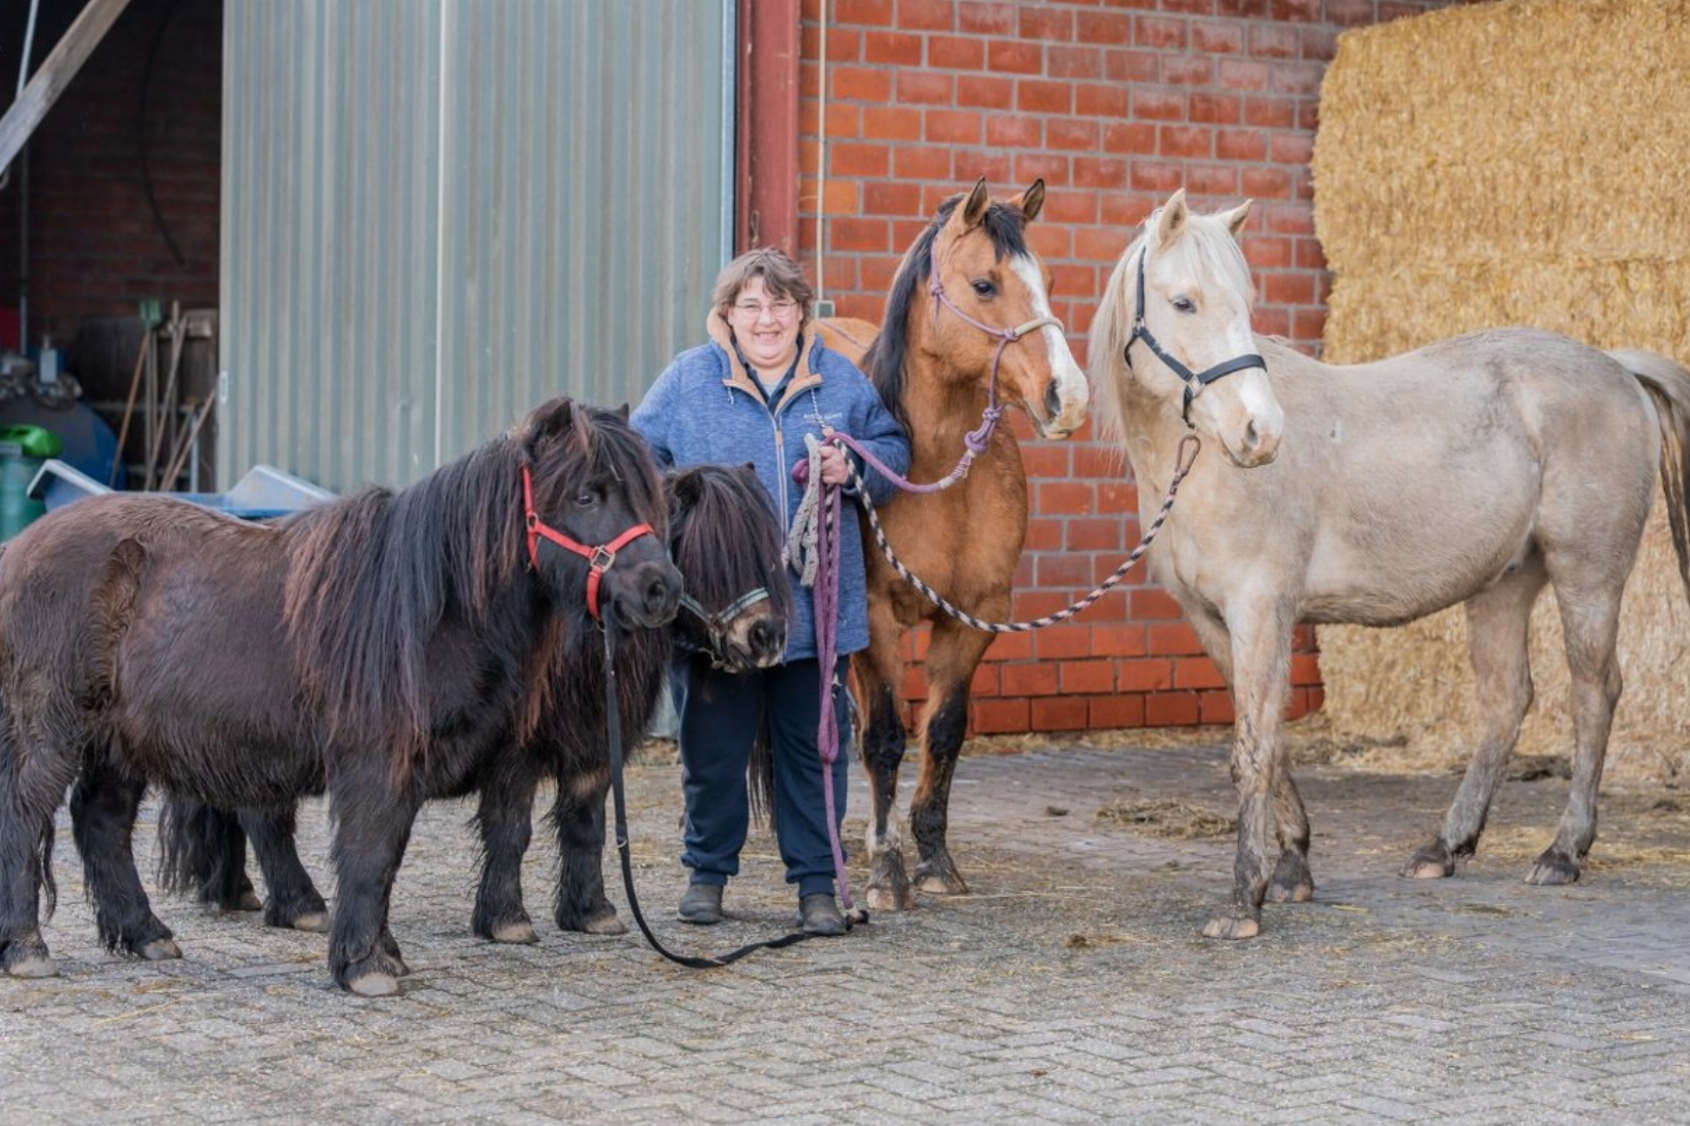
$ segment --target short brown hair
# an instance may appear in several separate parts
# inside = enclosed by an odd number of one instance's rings
[[[766,291],[771,299],[788,298],[800,304],[803,321],[809,321],[814,293],[799,264],[777,247],[761,247],[740,255],[723,268],[717,279],[714,294],[715,308],[724,318],[743,289],[753,278],[762,277]]]

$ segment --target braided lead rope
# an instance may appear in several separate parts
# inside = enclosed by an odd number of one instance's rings
[[[1176,458],[1176,469],[1163,504],[1138,545],[1127,558],[1110,576],[1080,600],[1057,612],[1030,621],[998,623],[984,621],[951,603],[909,569],[895,554],[885,534],[865,484],[859,475],[854,462],[848,462],[852,485],[873,530],[882,554],[897,573],[948,615],[980,631],[997,634],[1028,632],[1061,622],[1082,612],[1120,582],[1151,545],[1171,512],[1180,484],[1189,472],[1200,449],[1200,440],[1195,433],[1189,433],[1182,438]]]

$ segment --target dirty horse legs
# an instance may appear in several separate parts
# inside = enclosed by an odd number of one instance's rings
[[[1480,702],[1483,725],[1481,742],[1435,841],[1418,851],[1401,873],[1406,877],[1431,878],[1452,875],[1457,859],[1473,855],[1506,761],[1533,696],[1528,661],[1528,630],[1532,604],[1551,574],[1540,557],[1532,565],[1468,601],[1470,650]],[[1622,687],[1616,656],[1620,585],[1588,581],[1588,576],[1561,575],[1556,584],[1571,679],[1575,757],[1568,803],[1552,843],[1537,859],[1525,882],[1543,887],[1576,882],[1580,860],[1587,854],[1596,833],[1596,801],[1614,709]],[[1582,608],[1576,615],[1566,612],[1569,602]],[[1582,578],[1584,589],[1573,587]]]
[[[136,870],[132,849],[132,829],[147,782],[99,753],[86,760],[70,797],[73,831],[83,864],[88,895],[94,906],[98,933],[108,950],[122,950],[152,961],[182,957],[171,930],[154,915]]]
[[[949,792],[966,730],[970,686],[968,679],[993,638],[943,616],[934,622],[926,667],[931,692],[923,708],[921,773],[910,806],[910,824],[919,850],[914,887],[932,894],[966,894],[968,889],[949,852],[947,842]],[[905,870],[896,823],[896,781],[907,740],[895,693],[902,680],[903,664],[897,652],[902,630],[870,630],[879,641],[854,666],[867,703],[868,716],[863,739],[863,756],[873,803],[867,841],[871,869],[866,898],[871,910],[902,910],[913,906],[913,893]],[[986,610],[987,617],[1001,617],[1008,608]]]
[[[538,940],[522,900],[521,865],[531,838],[531,812],[538,779],[507,774],[483,782],[476,820],[482,840],[483,865],[472,922],[474,933],[497,943],[532,943]],[[623,934],[627,929],[605,894],[602,871],[605,836],[605,805],[610,783],[609,769],[587,770],[559,781],[557,798],[550,819],[559,841],[560,869],[553,917],[560,930],[596,934]]]

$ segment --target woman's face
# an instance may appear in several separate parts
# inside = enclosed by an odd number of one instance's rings
[[[764,277],[755,276],[744,285],[729,310],[728,317],[734,336],[747,360],[758,369],[783,369],[789,366],[794,356],[801,318],[798,304],[789,298],[773,298],[766,293]]]

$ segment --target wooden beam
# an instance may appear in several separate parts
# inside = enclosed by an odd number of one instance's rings
[[[7,168],[22,149],[35,129],[128,4],[130,0],[90,0],[16,100],[0,119],[0,170]]]
[[[758,0],[738,5],[740,27],[737,102],[737,170],[736,243],[739,253],[757,246],[776,246],[796,258],[798,253],[800,0]]]

